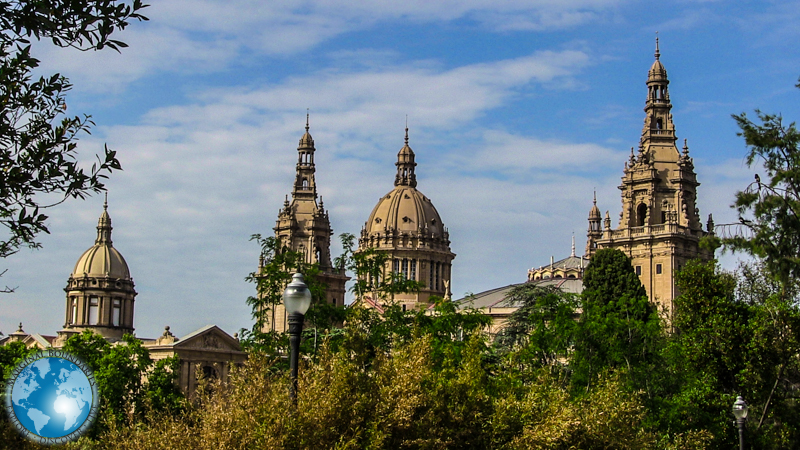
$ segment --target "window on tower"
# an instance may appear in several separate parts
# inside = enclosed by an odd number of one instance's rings
[[[89,312],[88,325],[97,325],[99,317],[99,298],[94,296],[89,298]]]
[[[413,259],[410,262],[410,272],[409,279],[412,280],[416,280],[417,264],[417,260]]]
[[[115,326],[120,326],[121,301],[118,298],[113,300],[113,306],[112,325]]]

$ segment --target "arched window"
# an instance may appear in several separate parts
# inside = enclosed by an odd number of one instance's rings
[[[648,206],[643,203],[642,203],[637,207],[636,226],[644,226],[645,224],[645,220],[647,213],[647,207]]]
[[[302,184],[302,189],[307,190],[309,185],[308,179],[304,178],[303,177]]]
[[[662,118],[658,118],[656,121],[656,129],[661,130],[663,127],[663,120]]]

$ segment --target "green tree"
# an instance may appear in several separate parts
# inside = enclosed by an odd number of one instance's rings
[[[291,249],[272,236],[264,238],[257,234],[250,237],[261,246],[260,265],[259,270],[248,275],[246,280],[257,284],[257,295],[248,298],[246,303],[250,306],[254,323],[251,330],[241,330],[243,348],[274,354],[284,352],[288,345],[288,339],[285,334],[270,330],[264,331],[267,324],[283,318],[275,318],[276,306],[283,303],[282,295],[294,272],[302,273],[312,295],[312,305],[306,315],[306,321],[312,325],[303,332],[307,334],[318,334],[318,328],[329,329],[344,315],[341,309],[327,304],[325,293],[326,285],[319,280],[318,276],[320,272],[317,264],[307,264],[302,254]]]
[[[350,288],[356,297],[356,301],[360,301],[367,295],[375,302],[386,301],[392,301],[395,294],[417,292],[425,286],[424,282],[407,279],[401,274],[387,269],[390,258],[388,253],[372,248],[368,248],[355,252],[355,237],[351,234],[345,233],[340,235],[343,247],[343,254],[335,259],[335,265],[345,268],[355,275],[355,284]]]
[[[16,252],[23,246],[37,248],[36,235],[41,232],[49,232],[46,225],[47,217],[41,210],[61,203],[70,197],[81,198],[92,192],[104,190],[103,180],[113,169],[122,170],[115,152],[106,147],[103,155],[89,171],[83,170],[76,159],[77,141],[81,133],[88,133],[93,123],[88,116],[63,117],[66,109],[65,95],[71,88],[69,81],[59,74],[34,79],[31,73],[40,63],[31,53],[30,39],[48,40],[57,46],[75,48],[83,51],[110,48],[118,51],[127,44],[111,37],[114,33],[125,28],[133,20],[148,20],[139,13],[146,7],[140,0],[129,2],[110,0],[12,0],[0,2],[0,140],[0,222],[8,231],[7,236],[0,240],[0,257],[6,257]],[[44,204],[40,203],[45,196],[56,201]]]
[[[514,359],[520,364],[531,362],[537,367],[552,366],[567,360],[574,342],[574,335],[577,325],[577,315],[579,304],[579,297],[573,294],[564,292],[555,285],[544,286],[528,283],[524,283],[513,288],[506,297],[504,304],[517,306],[516,310],[509,317],[504,327],[494,340],[503,353],[517,352]]]
[[[646,292],[634,270],[628,257],[617,249],[601,249],[595,253],[586,269],[583,280],[582,311],[575,335],[575,348],[569,366],[573,370],[572,383],[577,392],[588,389],[598,374],[607,369],[623,369],[627,371],[629,384],[633,388],[648,391],[654,387],[649,381],[657,363],[662,342],[663,328],[656,309],[648,300]]]
[[[791,286],[800,274],[800,199],[800,136],[794,122],[784,126],[782,115],[768,114],[755,110],[760,123],[752,122],[745,113],[732,116],[741,130],[738,135],[744,137],[748,150],[746,160],[749,167],[762,165],[766,172],[764,179],[756,173],[756,180],[743,191],[737,192],[734,205],[739,215],[739,220],[752,231],[752,236],[739,236],[722,240],[725,247],[735,251],[742,251],[757,257],[763,261],[769,273],[785,287]],[[783,297],[791,297],[792,293],[786,292]]]
[[[63,349],[82,358],[93,371],[101,398],[101,411],[99,416],[102,420],[127,424],[141,421],[148,410],[156,409],[163,412],[172,413],[179,411],[183,406],[183,399],[176,382],[178,374],[178,357],[172,357],[161,360],[156,363],[150,358],[149,352],[138,339],[128,334],[118,343],[113,345],[99,335],[88,330],[72,336],[66,342]]]

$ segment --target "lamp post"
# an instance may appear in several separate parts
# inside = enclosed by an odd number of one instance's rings
[[[290,357],[291,387],[290,394],[293,402],[296,404],[297,398],[297,382],[298,370],[299,348],[304,320],[304,316],[311,304],[311,293],[308,287],[304,282],[303,275],[299,273],[295,273],[290,284],[286,288],[283,295],[284,305],[288,315],[288,319],[290,342]]]
[[[748,406],[741,396],[737,396],[737,398],[733,405],[732,412],[736,419],[739,435],[740,450],[744,450],[744,438],[743,436],[744,426],[748,413]]]

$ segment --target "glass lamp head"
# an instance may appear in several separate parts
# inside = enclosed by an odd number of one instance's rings
[[[741,396],[737,396],[737,399],[734,404],[732,410],[733,414],[736,419],[746,419],[748,414],[748,406]]]
[[[304,282],[303,274],[295,273],[293,276],[292,281],[286,288],[283,295],[283,299],[286,310],[288,314],[297,313],[305,315],[311,304],[311,293],[308,287]]]

